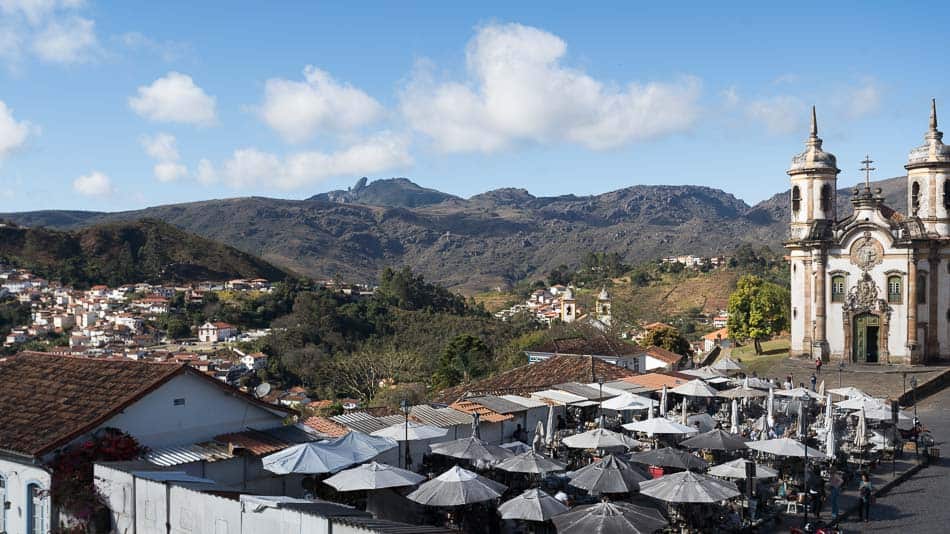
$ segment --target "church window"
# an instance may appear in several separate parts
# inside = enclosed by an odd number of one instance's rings
[[[822,212],[829,212],[831,209],[831,187],[828,183],[822,186],[820,200],[820,204]]]
[[[800,190],[798,186],[794,186],[792,189],[792,195],[791,199],[792,207],[792,211],[797,213],[800,209],[801,203],[801,195]]]
[[[926,303],[927,291],[927,279],[925,274],[918,275],[917,290],[917,300],[918,304],[922,304]]]
[[[832,277],[831,290],[831,298],[832,302],[843,302],[845,297],[845,277],[842,275],[837,275]]]
[[[917,216],[920,206],[920,186],[918,182],[914,182],[912,186],[911,195],[911,210],[912,216]]]
[[[950,209],[950,180],[944,180],[943,197],[944,208]]]
[[[793,319],[797,318],[797,308],[792,307],[792,315]]]
[[[896,304],[900,304],[902,301],[902,281],[900,276],[890,276],[888,279],[888,294],[887,298],[889,303]]]

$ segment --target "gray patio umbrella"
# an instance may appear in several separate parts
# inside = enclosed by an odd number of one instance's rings
[[[331,440],[299,444],[267,456],[262,459],[263,469],[276,474],[311,474],[334,473],[354,465],[371,460],[383,452],[396,447],[398,442],[388,438],[371,436],[357,432],[350,432],[345,436]]]
[[[338,491],[344,492],[348,491],[371,490],[399,487],[413,486],[425,480],[424,476],[402,469],[385,464],[371,462],[338,473],[323,481]]]
[[[503,471],[523,473],[540,474],[565,470],[566,465],[543,456],[534,452],[529,451],[507,459],[502,461],[494,467]]]
[[[533,488],[526,491],[520,495],[500,505],[498,509],[502,519],[515,519],[540,522],[548,520],[555,516],[569,511],[568,507],[547,493],[537,488]]]
[[[633,462],[651,465],[684,469],[690,469],[703,470],[707,468],[708,464],[703,460],[686,451],[670,447],[664,447],[634,454],[630,456],[630,461]]]
[[[480,476],[473,472],[454,466],[440,476],[422,484],[419,488],[407,495],[408,499],[424,505],[446,507],[457,506],[492,500],[500,497],[507,487],[491,480]]]
[[[664,528],[669,524],[660,512],[654,508],[625,502],[606,502],[578,507],[569,512],[551,518],[560,534],[648,534]]]
[[[626,448],[633,448],[642,445],[640,442],[623,434],[602,428],[596,428],[589,431],[564,438],[562,442],[566,447],[581,449],[600,449],[617,448],[621,447]]]
[[[466,459],[475,462],[484,462],[493,464],[515,456],[515,454],[501,447],[491,445],[477,437],[471,435],[471,437],[445,442],[429,444],[429,447],[432,453],[462,459]]]
[[[719,397],[731,399],[740,398],[754,398],[767,396],[767,393],[761,390],[741,385],[741,386],[717,393]]]
[[[588,491],[591,495],[607,493],[628,493],[636,491],[640,482],[648,478],[637,469],[611,455],[606,455],[605,457],[568,475],[570,480],[569,485]]]
[[[683,471],[640,483],[640,493],[669,503],[713,503],[723,501],[741,495],[734,483],[721,480],[689,471]]]
[[[709,475],[725,478],[746,479],[746,465],[754,462],[740,458],[735,460],[711,467],[707,473]],[[778,476],[778,472],[768,467],[756,464],[756,468],[755,479],[761,479],[774,478]]]
[[[802,443],[790,438],[778,438],[761,441],[751,441],[746,443],[749,448],[779,456],[794,457],[804,457],[806,448]],[[824,453],[808,446],[807,451],[807,456],[812,459],[817,459],[825,457]]]
[[[747,447],[744,441],[732,434],[721,429],[714,429],[714,430],[692,437],[680,442],[680,446],[696,449],[704,449],[730,451],[746,449]]]

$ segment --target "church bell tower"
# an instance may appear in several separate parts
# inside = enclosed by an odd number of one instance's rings
[[[938,237],[950,237],[950,148],[942,142],[943,133],[938,130],[935,100],[932,100],[929,127],[924,144],[910,151],[906,166],[907,174],[907,214],[912,217],[919,217],[927,232]]]
[[[787,172],[791,180],[790,210],[791,216],[790,238],[794,241],[807,240],[815,222],[820,221],[834,222],[836,218],[836,202],[837,176],[840,171],[836,166],[836,159],[834,155],[822,150],[822,139],[819,139],[815,107],[812,108],[810,135],[806,142],[806,147],[803,152],[793,157],[791,166]]]

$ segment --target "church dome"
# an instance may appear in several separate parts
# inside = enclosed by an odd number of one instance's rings
[[[929,129],[926,135],[924,144],[911,150],[908,157],[907,168],[920,165],[925,166],[930,163],[950,163],[950,146],[945,145],[942,141],[943,133],[937,129],[937,120],[935,100],[932,101]]]
[[[563,300],[574,300],[574,291],[572,287],[568,286],[565,290],[562,297]]]
[[[807,141],[805,150],[801,153],[793,157],[791,165],[788,173],[792,174],[809,171],[829,171],[837,173],[836,158],[833,154],[827,152],[822,149],[822,141],[818,136],[817,124],[815,108],[813,106],[812,111],[812,118],[810,135]]]

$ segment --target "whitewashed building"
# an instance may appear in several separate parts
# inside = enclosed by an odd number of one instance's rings
[[[280,427],[289,410],[262,402],[185,365],[58,356],[42,353],[22,353],[12,357],[0,358],[0,379],[4,392],[0,399],[0,483],[6,505],[0,508],[1,533],[14,534],[44,533],[59,522],[59,515],[50,502],[51,464],[59,450],[84,441],[102,429],[116,428],[133,436],[143,445],[152,449],[207,441],[223,434]]]

